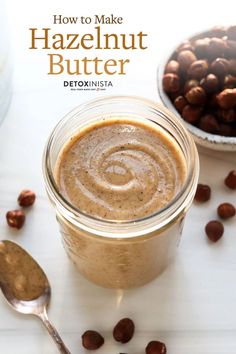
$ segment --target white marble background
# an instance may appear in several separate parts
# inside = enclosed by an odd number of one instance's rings
[[[185,1],[171,2],[161,1],[129,2],[125,1],[113,2],[104,0],[87,2],[69,1],[43,1],[39,2],[8,0],[8,16],[11,32],[12,57],[14,64],[14,82],[11,106],[5,119],[0,128],[0,238],[14,240],[27,249],[45,269],[52,286],[52,298],[49,310],[49,316],[73,354],[86,352],[81,348],[80,335],[88,328],[98,329],[105,337],[105,345],[96,354],[117,354],[121,352],[132,354],[142,354],[148,341],[158,339],[166,343],[169,354],[236,354],[236,219],[225,222],[225,235],[217,244],[209,244],[204,234],[204,225],[208,220],[216,217],[216,207],[223,201],[236,202],[236,193],[226,189],[223,180],[228,171],[236,167],[236,154],[201,151],[201,182],[208,183],[212,186],[212,198],[207,204],[200,206],[193,205],[188,215],[181,244],[175,261],[157,280],[141,288],[122,292],[104,289],[90,283],[80,276],[69,262],[62,247],[54,213],[44,190],[41,165],[43,147],[51,129],[62,116],[76,105],[98,95],[98,93],[72,92],[63,88],[61,78],[50,78],[46,75],[47,65],[44,52],[29,52],[29,27],[50,26],[52,14],[77,15],[108,14],[113,13],[124,17],[125,21],[122,32],[145,30],[149,34],[148,49],[145,53],[133,53],[129,73],[124,77],[114,79],[114,88],[107,90],[105,94],[121,94],[138,95],[157,100],[156,81],[156,71],[159,61],[176,42],[199,30],[223,23],[235,23],[235,2],[226,0],[222,3],[202,1],[192,2]],[[57,352],[54,344],[37,319],[18,314],[8,307],[0,295],[0,354],[51,354]],[[10,230],[6,225],[5,212],[16,207],[17,193],[26,186],[37,192],[37,202],[27,214],[26,225],[19,231]],[[115,343],[111,335],[114,324],[125,315],[135,320],[136,332],[132,341],[124,346]]]

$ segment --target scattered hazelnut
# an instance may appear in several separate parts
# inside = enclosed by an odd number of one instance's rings
[[[232,172],[231,170],[225,179],[224,182],[227,187],[234,190],[235,188],[236,190],[236,170],[232,170]]]
[[[172,60],[168,62],[165,69],[165,73],[171,73],[178,74],[179,72],[180,67],[179,63],[175,60]]]
[[[34,204],[36,197],[35,193],[33,191],[29,190],[23,190],[18,197],[18,204],[23,207],[28,207]]]
[[[229,40],[236,40],[236,26],[232,26],[228,28],[226,32],[227,36]]]
[[[201,88],[202,87],[205,91],[206,93],[211,94],[217,92],[217,91],[219,87],[219,81],[217,77],[213,74],[209,74],[204,78],[200,81]]]
[[[194,79],[189,79],[191,80],[186,81],[184,87],[184,94],[185,94],[191,89],[195,87],[199,86],[199,81]]]
[[[190,66],[188,70],[188,75],[192,78],[199,80],[206,76],[208,71],[208,64],[206,60],[195,60]]]
[[[228,73],[229,69],[229,64],[228,60],[227,60],[223,58],[217,58],[211,63],[210,68],[210,72],[221,78],[225,76]]]
[[[87,330],[82,336],[82,343],[83,347],[89,350],[95,350],[101,347],[104,343],[104,339],[98,332],[91,330]]]
[[[153,341],[149,342],[145,349],[146,353],[147,354],[166,354],[167,352],[167,350],[165,344],[159,341]]]
[[[174,92],[179,91],[180,87],[180,83],[179,78],[176,74],[170,73],[168,73],[163,76],[163,87],[165,92]]]
[[[122,343],[126,343],[131,340],[131,339],[133,336],[135,328],[134,324],[132,320],[128,318],[123,318],[118,322],[114,328],[113,332],[113,336],[115,340]]]
[[[220,107],[227,110],[228,109],[233,108],[236,104],[236,89],[226,89],[222,91],[217,95],[217,101]]]
[[[177,110],[177,111],[181,113],[186,105],[187,105],[187,101],[184,96],[178,96],[174,101],[174,105]]]
[[[209,114],[205,114],[207,115],[202,116],[199,123],[199,128],[209,133],[214,134],[218,134],[220,129],[219,124],[217,120],[214,115]]]
[[[20,229],[23,225],[25,221],[25,215],[23,210],[12,210],[7,212],[6,215],[7,222],[9,226],[15,228]]]
[[[186,105],[183,110],[182,112],[182,116],[184,120],[191,124],[195,124],[199,119],[201,115],[202,110],[201,107],[197,107],[189,105]]]
[[[187,71],[191,64],[197,59],[195,55],[192,51],[188,50],[183,50],[178,54],[177,59],[180,65],[180,69],[184,71]]]
[[[209,239],[213,242],[217,242],[222,236],[224,232],[224,228],[223,224],[219,221],[215,220],[211,220],[213,221],[208,222],[206,226],[205,227],[205,231]]]
[[[235,208],[232,204],[228,203],[223,203],[218,206],[217,211],[218,215],[223,219],[227,219],[232,217],[235,216],[236,212]]]
[[[203,203],[209,200],[211,196],[211,188],[207,185],[202,184],[198,184],[194,199],[195,201]]]
[[[223,57],[226,49],[226,45],[223,39],[214,37],[210,39],[207,51],[207,53],[209,57],[210,58]]]
[[[198,86],[193,88],[187,92],[186,96],[185,96],[189,103],[193,105],[203,105],[206,101],[206,95],[204,89],[202,87]]]

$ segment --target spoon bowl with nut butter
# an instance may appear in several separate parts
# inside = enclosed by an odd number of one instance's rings
[[[50,285],[44,272],[38,264],[25,250],[15,243],[7,240],[0,241],[0,287],[8,303],[17,311],[24,314],[31,314],[40,318],[58,347],[59,352],[63,354],[70,354],[58,333],[48,319],[47,312],[47,307],[50,301],[51,291]]]

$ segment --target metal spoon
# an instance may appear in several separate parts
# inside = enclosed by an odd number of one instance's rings
[[[7,240],[0,241],[0,287],[7,301],[15,310],[24,314],[30,314],[35,315],[41,319],[57,346],[60,353],[67,354],[71,352],[67,349],[60,336],[54,327],[49,321],[46,310],[50,300],[51,292],[50,285],[46,276],[42,269],[38,264],[25,250],[15,243]]]

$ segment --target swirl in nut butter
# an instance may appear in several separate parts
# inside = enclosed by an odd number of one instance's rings
[[[166,206],[180,190],[186,178],[186,167],[183,154],[176,142],[172,139],[157,125],[153,125],[127,119],[110,119],[97,122],[81,130],[66,143],[62,150],[58,159],[55,175],[61,194],[75,207],[85,213],[97,218],[111,220],[124,220],[129,221],[145,217],[154,213]]]

